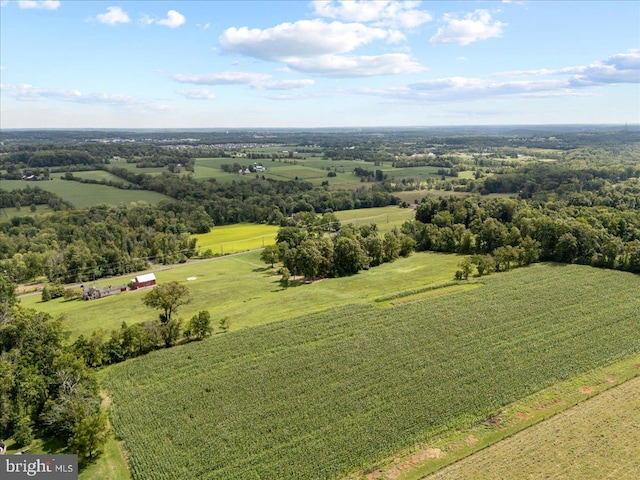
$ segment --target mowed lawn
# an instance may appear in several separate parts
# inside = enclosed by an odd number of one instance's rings
[[[147,355],[109,368],[103,382],[112,399],[111,418],[117,434],[125,443],[134,479],[193,478],[236,480],[251,478],[303,479],[339,479],[357,471],[374,469],[400,451],[444,433],[489,421],[501,407],[554,384],[612,363],[639,351],[640,276],[575,265],[536,265],[485,277],[483,287],[384,308],[360,302],[228,334]],[[336,297],[345,286],[337,282],[324,293]],[[391,266],[416,267],[418,256]],[[360,286],[360,296],[372,296],[367,283]],[[397,280],[386,273],[386,283],[398,289]],[[275,292],[282,306],[292,300]]]
[[[18,189],[22,189],[28,186],[36,186],[42,189],[56,194],[77,208],[88,208],[103,203],[115,205],[122,203],[129,203],[137,201],[144,201],[151,204],[159,203],[162,200],[171,200],[170,197],[154,192],[143,190],[125,190],[104,185],[88,184],[84,184],[79,182],[63,180],[55,175],[52,180],[28,183],[21,180],[2,180],[0,188],[10,191]]]
[[[460,461],[427,478],[431,480],[454,480],[463,479],[486,480],[514,478],[540,479],[544,478],[565,479],[598,480],[607,478],[619,480],[636,480],[640,473],[640,376],[600,394],[568,410]]]
[[[260,260],[260,251],[233,256],[228,256],[156,272],[158,283],[177,281],[190,287],[192,302],[179,308],[178,316],[187,319],[201,310],[210,310],[214,322],[229,316],[232,330],[291,318],[301,314],[321,311],[338,305],[374,303],[377,297],[452,280],[462,256],[433,253],[418,253],[349,277],[322,280],[312,284],[295,286],[284,290],[279,286],[279,277],[274,270]],[[58,299],[43,303],[39,295],[21,298],[22,305],[58,316],[63,314],[63,324],[71,334],[71,341],[80,334],[87,336],[99,328],[108,331],[119,328],[123,320],[130,324],[157,319],[158,312],[143,306],[142,297],[147,292],[143,289],[92,301]],[[120,280],[114,279],[99,281],[97,285],[114,285],[127,282],[133,275]]]

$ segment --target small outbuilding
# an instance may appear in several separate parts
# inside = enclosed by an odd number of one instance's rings
[[[133,281],[134,288],[140,288],[152,286],[156,285],[156,276],[152,273],[140,275],[135,277]]]
[[[90,300],[102,298],[113,295],[121,293],[126,291],[126,284],[113,286],[99,287],[83,288],[83,300]]]

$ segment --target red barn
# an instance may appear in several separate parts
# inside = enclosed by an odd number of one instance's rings
[[[135,288],[141,288],[156,285],[156,276],[152,273],[141,275],[135,277],[133,281]]]

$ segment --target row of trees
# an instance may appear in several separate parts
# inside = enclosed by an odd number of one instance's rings
[[[65,346],[65,337],[60,320],[55,320],[49,315],[20,307],[15,297],[15,287],[5,274],[0,277],[0,438],[12,437],[18,446],[28,446],[36,435],[54,437],[64,444],[70,453],[77,453],[81,465],[93,458],[107,437],[108,431],[106,414],[101,408],[98,384],[93,373],[71,349]]]
[[[640,212],[636,210],[620,210],[602,207],[575,207],[559,202],[541,204],[517,199],[496,199],[442,197],[425,199],[416,209],[416,220],[403,225],[402,232],[414,238],[417,250],[429,250],[467,254],[494,255],[515,263],[527,264],[537,260],[575,263],[640,272]],[[505,264],[506,260],[497,263]]]

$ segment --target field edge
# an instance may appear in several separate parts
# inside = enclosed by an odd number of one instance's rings
[[[342,480],[421,480],[442,469],[565,411],[608,390],[640,376],[640,352],[636,352],[627,358],[551,386],[506,406],[485,422],[468,429],[453,432],[441,436],[429,443],[417,445],[399,453],[392,459],[375,470],[366,472],[356,472]]]

